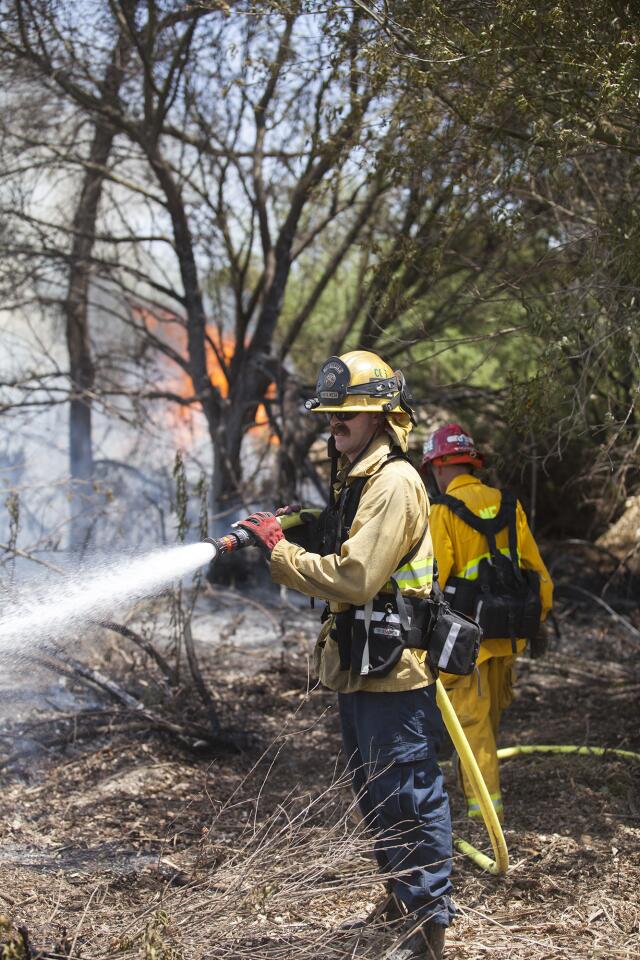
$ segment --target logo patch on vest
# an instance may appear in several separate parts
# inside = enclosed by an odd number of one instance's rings
[[[371,632],[378,635],[388,637],[392,637],[396,638],[401,636],[401,631],[399,627],[393,626],[387,626],[375,625],[371,627]]]

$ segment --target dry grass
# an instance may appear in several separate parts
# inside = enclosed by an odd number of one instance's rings
[[[112,734],[44,762],[36,771],[21,770],[3,788],[0,894],[12,919],[28,928],[32,942],[54,956],[159,960],[345,960],[349,957],[382,959],[393,938],[375,928],[359,938],[339,931],[340,922],[366,912],[383,891],[367,852],[368,842],[354,816],[350,791],[337,753],[338,735],[332,695],[319,690],[307,693],[306,647],[301,644],[280,667],[253,677],[229,675],[224,696],[236,724],[249,717],[267,750],[220,760],[190,758],[159,736]],[[490,878],[458,855],[453,869],[459,914],[447,940],[449,960],[561,960],[629,960],[640,957],[640,764],[586,757],[533,757],[504,762],[503,773],[511,867],[506,879]],[[640,750],[635,707],[638,678],[623,642],[605,622],[567,628],[562,645],[544,662],[523,661],[518,696],[505,722],[503,742],[585,743]],[[452,787],[455,830],[489,852],[483,829],[462,817],[460,800]],[[606,662],[601,653],[616,650],[623,667]]]

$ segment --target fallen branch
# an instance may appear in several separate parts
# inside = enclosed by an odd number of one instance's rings
[[[632,636],[635,637],[637,642],[631,644],[634,648],[640,650],[640,631],[625,617],[619,614],[608,604],[602,598],[587,590],[574,584],[562,584],[561,588],[565,590],[576,592],[586,597],[605,610],[611,617],[616,622],[625,627]]]
[[[144,710],[143,705],[120,686],[100,672],[81,663],[62,651],[57,651],[54,656],[72,670],[73,674],[106,692],[115,700],[130,709],[138,711]]]
[[[48,653],[53,662],[41,661],[45,665],[68,676],[72,675],[76,679],[93,688],[97,687],[123,706],[145,720],[152,726],[162,729],[173,734],[192,748],[198,743],[222,747],[237,753],[238,747],[231,737],[219,733],[215,734],[206,728],[185,720],[179,724],[164,717],[151,710],[117,684],[99,672],[83,664],[61,651],[54,653]]]

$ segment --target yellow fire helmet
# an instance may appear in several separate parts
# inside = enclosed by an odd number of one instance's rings
[[[307,410],[320,413],[329,413],[347,410],[354,413],[365,412],[381,412],[386,414],[388,423],[403,449],[406,449],[406,436],[416,421],[410,403],[411,399],[403,374],[399,371],[394,371],[387,363],[374,353],[362,350],[355,350],[338,357],[331,357],[322,364],[316,386],[316,396],[305,402]]]

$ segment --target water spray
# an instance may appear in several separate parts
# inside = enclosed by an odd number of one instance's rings
[[[54,580],[32,582],[26,585],[22,597],[4,605],[0,619],[0,657],[5,654],[15,655],[26,643],[56,642],[92,620],[98,620],[111,615],[116,607],[142,599],[158,592],[168,584],[183,577],[211,561],[216,553],[212,544],[203,542],[154,551],[133,559],[102,562],[97,566],[93,560],[91,574],[84,568],[79,568]]]
[[[81,567],[52,581],[36,581],[25,585],[24,595],[4,606],[0,618],[0,659],[8,655],[14,658],[27,643],[40,644],[59,641],[72,632],[83,628],[87,622],[100,620],[111,616],[116,608],[155,594],[171,583],[216,560],[223,555],[256,543],[243,528],[238,527],[217,539],[207,538],[198,543],[157,550],[140,557],[124,560],[93,562],[91,572]],[[284,530],[318,516],[320,510],[306,511],[277,518]]]

